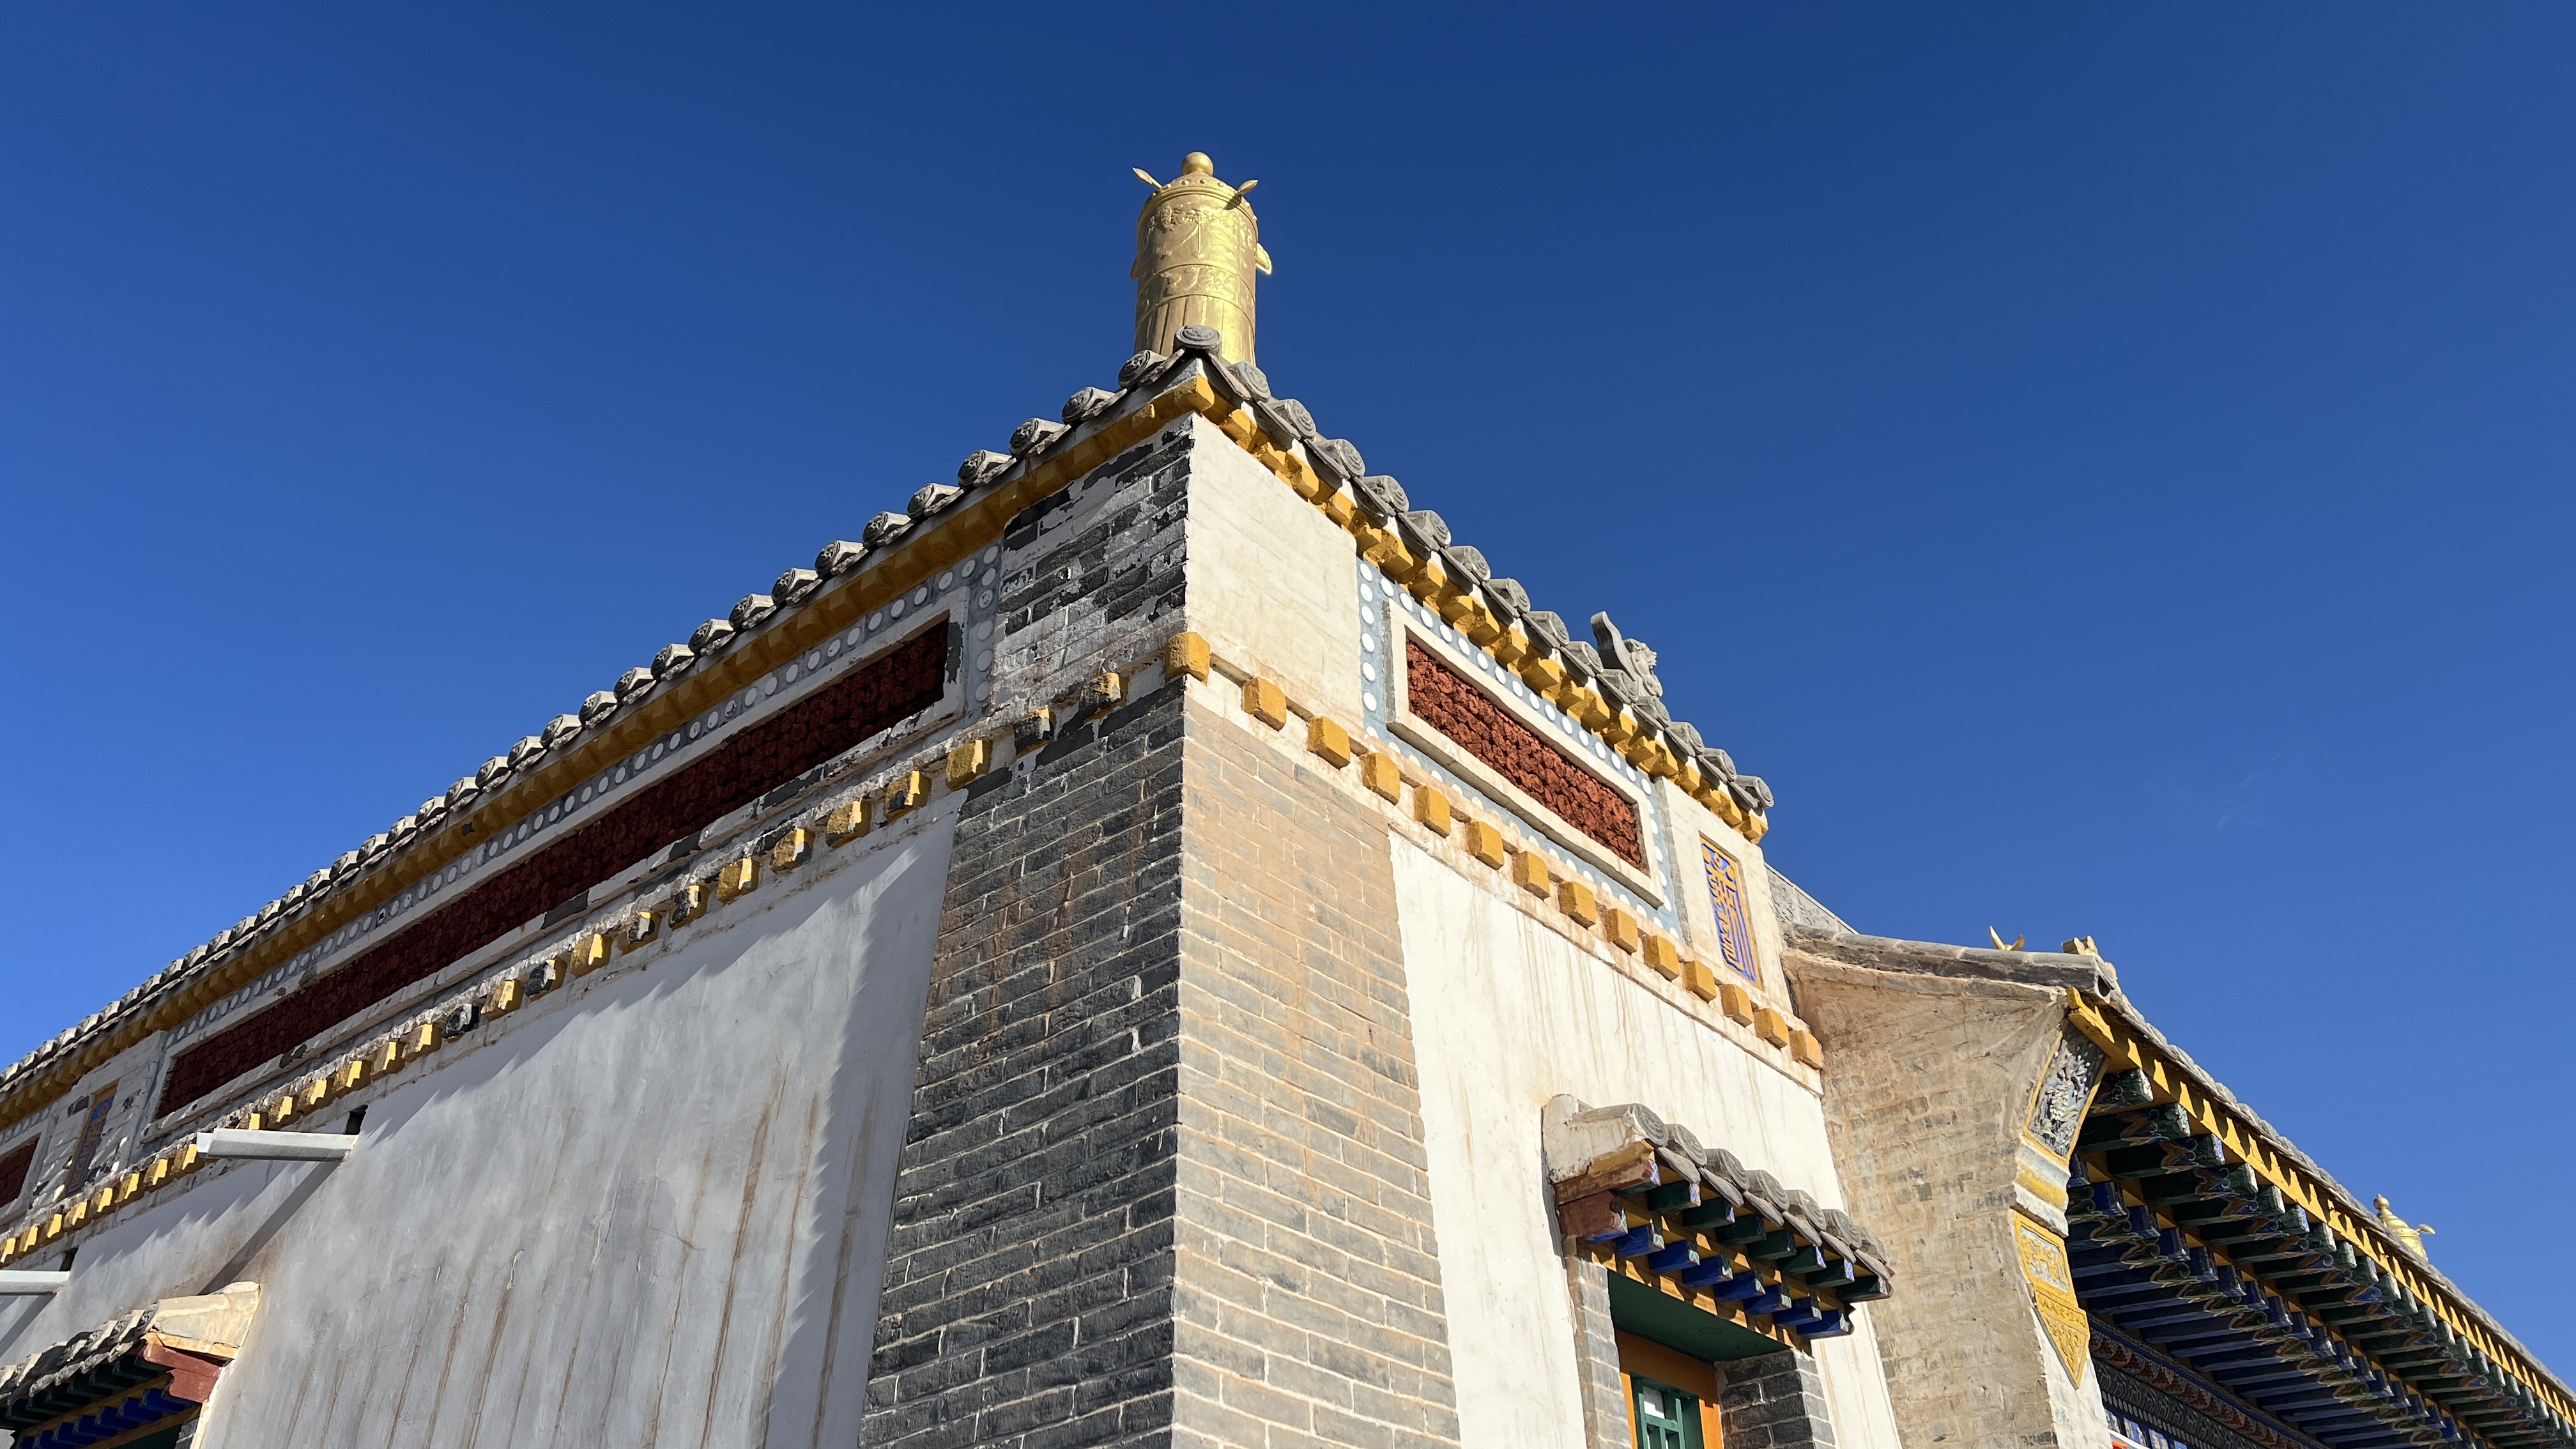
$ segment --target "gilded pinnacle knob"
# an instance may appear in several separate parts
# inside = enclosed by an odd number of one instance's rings
[[[1213,160],[1204,152],[1193,152],[1185,156],[1182,169],[1184,175],[1212,175],[1214,170]]]

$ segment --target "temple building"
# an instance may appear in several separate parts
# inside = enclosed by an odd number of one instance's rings
[[[1270,265],[1247,194],[1193,154],[1138,218],[1136,343],[1123,366],[749,594],[0,1074],[0,1422],[21,1449],[510,1446],[1472,1446],[1476,1449],[2576,1446],[2569,1389],[2428,1261],[2418,1228],[2358,1200],[2154,1029],[2089,940],[2049,952],[1933,945],[1861,934],[1766,864],[1773,790],[1669,706],[1653,648],[1580,600],[1539,600],[1391,478],[1256,366],[1254,286]]]

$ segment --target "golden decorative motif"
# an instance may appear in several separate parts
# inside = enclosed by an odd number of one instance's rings
[[[2020,1212],[2013,1215],[2018,1257],[2040,1321],[2072,1382],[2082,1384],[2091,1341],[2089,1319],[2077,1299],[2062,1237]]]
[[[1257,218],[1245,198],[1258,181],[1233,187],[1215,178],[1212,160],[1197,151],[1185,158],[1182,175],[1165,184],[1138,168],[1134,174],[1156,188],[1139,213],[1137,256],[1130,275],[1138,282],[1135,347],[1141,351],[1171,352],[1180,327],[1195,324],[1214,328],[1224,339],[1220,354],[1228,363],[1254,361],[1255,274],[1269,275],[1272,261],[1259,243]]]
[[[2374,1197],[2376,1215],[2381,1225],[2389,1231],[2403,1247],[2420,1260],[2430,1261],[2421,1238],[2436,1231],[2430,1224],[2411,1224],[2394,1212],[2387,1198],[2383,1194]]]

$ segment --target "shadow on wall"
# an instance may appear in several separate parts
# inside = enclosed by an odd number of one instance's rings
[[[274,1446],[614,1443],[666,1437],[723,1444],[854,1442],[859,1430],[897,1155],[905,1128],[952,829],[941,819],[823,876],[778,879],[764,910],[716,914],[682,947],[534,1004],[443,1053],[436,1071],[370,1104],[362,1147],[336,1168],[271,1163],[236,1169],[85,1248],[71,1292],[16,1324],[0,1319],[0,1361],[16,1358],[168,1293],[194,1292],[278,1217],[273,1236],[236,1273],[264,1284],[264,1308],[209,1417],[208,1433]]]

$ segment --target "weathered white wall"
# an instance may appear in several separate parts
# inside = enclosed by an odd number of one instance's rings
[[[1187,627],[1205,636],[1218,654],[1271,672],[1291,698],[1355,727],[1361,717],[1360,626],[1356,598],[1358,565],[1350,536],[1204,419],[1191,419],[1200,437],[1194,450],[1187,527]]]
[[[337,1167],[249,1163],[225,1168],[83,1248],[69,1290],[47,1305],[0,1310],[0,1361],[9,1361],[157,1298],[252,1278],[265,1292],[251,1339],[208,1412],[207,1441],[267,1449],[579,1444],[846,1445],[857,1439],[897,1155],[908,1114],[924,1002],[949,853],[950,821],[929,820],[909,835],[768,883],[648,968],[576,984],[457,1042],[370,1107],[359,1150]]]
[[[1393,856],[1462,1443],[1532,1449],[1584,1449],[1573,1321],[1540,1154],[1541,1108],[1556,1093],[1571,1093],[1593,1106],[1636,1101],[1830,1206],[1843,1206],[1817,1097],[1408,842],[1398,841]],[[1839,1442],[1848,1448],[1898,1445],[1867,1308],[1855,1334],[1816,1345]]]

